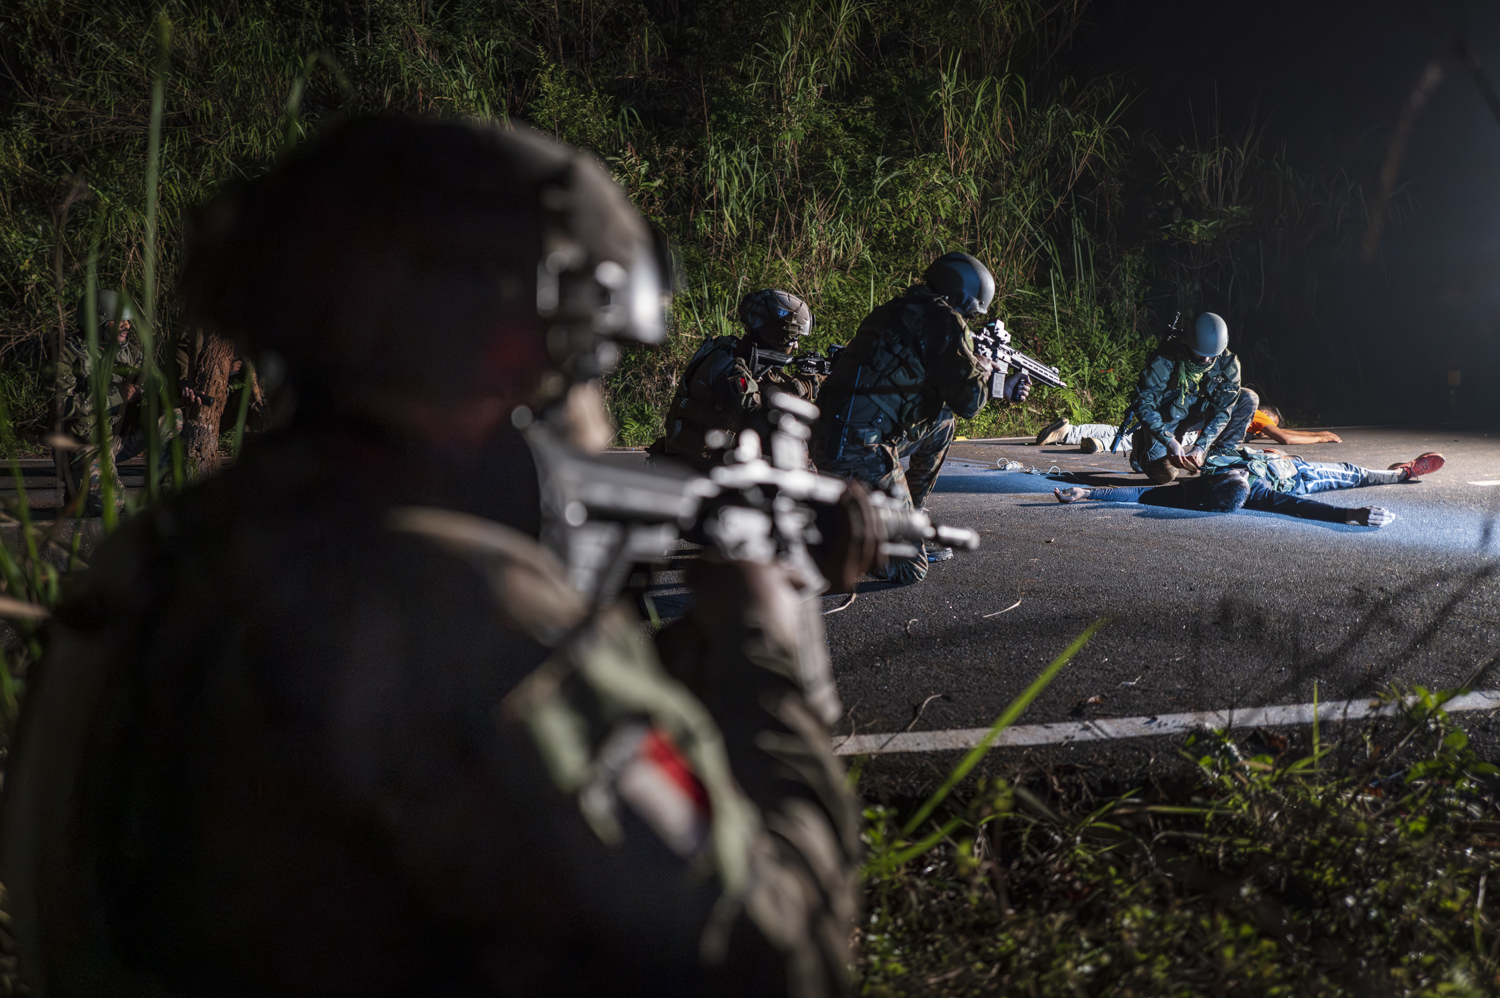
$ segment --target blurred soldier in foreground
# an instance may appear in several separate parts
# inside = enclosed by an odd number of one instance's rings
[[[810,401],[817,396],[817,378],[789,374],[782,367],[758,361],[760,350],[790,356],[812,327],[812,313],[804,301],[782,290],[768,289],[748,293],[739,303],[738,316],[746,331],[743,337],[724,336],[706,340],[686,366],[666,418],[666,436],[651,448],[702,471],[722,461],[735,436],[761,412],[772,391],[782,391]]]
[[[1242,387],[1238,358],[1228,350],[1228,328],[1223,319],[1212,312],[1199,315],[1190,334],[1171,340],[1146,362],[1118,437],[1123,441],[1136,423],[1139,427],[1132,437],[1130,465],[1156,485],[1171,482],[1182,472],[1197,473],[1207,460],[1242,444],[1260,401],[1255,393]],[[1188,431],[1197,431],[1193,442],[1186,443]]]
[[[237,467],[127,524],[97,552],[83,588],[57,612],[50,656],[33,679],[8,768],[0,850],[23,974],[39,995],[825,995],[843,991],[857,897],[855,816],[824,727],[837,713],[817,619],[776,562],[705,561],[694,575],[698,609],[662,634],[662,649],[702,697],[668,675],[626,604],[581,591],[543,538],[584,521],[582,503],[551,504],[557,484],[535,468],[589,468],[571,455],[609,440],[596,380],[624,340],[662,340],[663,265],[646,226],[595,162],[532,133],[451,122],[387,119],[349,122],[304,145],[273,172],[227,193],[202,213],[184,279],[192,317],[282,358],[297,404],[288,426],[248,447]]]
[[[985,314],[994,298],[995,282],[986,267],[971,255],[955,252],[939,258],[924,273],[924,282],[875,309],[861,324],[849,346],[839,357],[818,398],[822,415],[812,437],[812,457],[818,469],[893,495],[909,506],[920,509],[934,485],[955,434],[955,415],[970,418],[987,402],[992,362],[975,354],[973,341],[965,320]],[[885,572],[886,580],[908,585],[925,579],[929,561],[946,560],[953,552],[943,545],[930,544],[912,558],[892,559]],[[1006,401],[1023,401],[1030,393],[1030,380],[1019,370],[1004,380]],[[900,458],[909,457],[909,470],[903,471]]]

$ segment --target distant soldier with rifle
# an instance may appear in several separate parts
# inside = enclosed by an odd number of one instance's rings
[[[927,540],[972,547],[978,539],[805,467],[811,403],[779,391],[765,399],[765,435],[748,428],[709,476],[622,466],[595,455],[611,438],[598,383],[625,342],[662,342],[665,257],[644,222],[596,161],[529,131],[435,119],[347,120],[300,146],[272,171],[230,188],[203,212],[184,272],[188,316],[284,363],[286,427],[249,444],[235,467],[130,520],[98,549],[75,596],[56,610],[50,654],[33,676],[7,758],[0,860],[22,977],[51,998],[104,995],[828,996],[845,992],[859,895],[857,815],[828,728],[840,716],[816,596]],[[650,642],[621,590],[635,563],[661,559],[680,536],[704,546],[688,577],[695,607]]]
[[[995,295],[994,277],[977,258],[955,251],[931,263],[920,283],[872,311],[838,359],[817,400],[822,414],[811,439],[813,460],[819,470],[895,496],[907,506],[920,509],[935,483],[955,433],[955,416],[972,417],[993,396],[1008,402],[1021,402],[1030,394],[1032,375],[1022,366],[1011,372],[1003,355],[981,356],[965,321],[985,314]],[[892,559],[882,576],[888,581],[909,584],[925,579],[929,562],[951,558],[949,547],[933,541],[909,558]],[[903,472],[901,458],[909,457],[909,470]],[[1001,346],[997,335],[990,349]]]
[[[1260,401],[1255,393],[1242,387],[1238,357],[1228,350],[1228,328],[1223,318],[1213,313],[1199,314],[1190,333],[1173,338],[1147,361],[1116,439],[1123,440],[1135,429],[1131,444],[1130,466],[1156,484],[1170,483],[1182,472],[1197,473],[1209,459],[1242,444]],[[1191,444],[1186,443],[1187,432],[1197,431]]]
[[[130,303],[114,290],[98,290],[94,305],[99,329],[97,347],[101,361],[111,367],[105,387],[104,417],[109,431],[109,463],[116,506],[124,502],[124,490],[117,466],[146,450],[146,439],[139,420],[143,377],[144,353],[133,335],[134,313]],[[99,516],[103,507],[100,452],[97,437],[98,418],[94,379],[95,365],[85,334],[68,339],[58,365],[58,381],[63,399],[62,412],[63,430],[71,436],[73,449],[65,485],[70,502],[80,490],[88,493],[82,511]],[[175,409],[158,420],[164,442],[181,429],[181,412]],[[84,324],[86,311],[82,302],[78,310],[79,326]]]
[[[788,371],[800,340],[810,332],[814,320],[810,309],[802,299],[780,289],[763,289],[746,294],[738,305],[738,317],[745,330],[743,337],[723,336],[706,340],[686,366],[665,419],[666,433],[650,450],[703,471],[721,462],[740,431],[754,424],[773,391],[781,391],[809,401],[815,399],[822,377],[812,368]]]

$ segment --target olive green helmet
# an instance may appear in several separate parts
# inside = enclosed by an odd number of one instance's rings
[[[136,322],[132,302],[118,292],[111,290],[97,290],[95,298],[96,320],[100,325],[116,321]],[[87,301],[86,297],[80,301],[77,312],[77,320],[80,327],[84,326],[87,320]]]
[[[799,340],[809,332],[813,323],[812,313],[805,302],[788,292],[777,289],[763,289],[746,294],[739,304],[739,318],[747,331],[768,347],[789,351],[794,350]]]

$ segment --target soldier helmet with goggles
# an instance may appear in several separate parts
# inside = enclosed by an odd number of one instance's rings
[[[984,264],[969,254],[954,251],[937,258],[924,272],[923,280],[935,293],[947,300],[950,305],[964,317],[973,317],[986,313],[994,299],[995,285],[993,277]]]
[[[542,409],[569,395],[569,385],[595,378],[614,364],[620,341],[656,343],[665,339],[666,248],[595,159],[524,128],[445,119],[382,117],[340,122],[299,147],[268,174],[239,184],[207,205],[197,219],[183,281],[191,317],[234,337],[244,349],[279,354],[294,390],[377,420],[387,418],[381,399],[405,399],[431,407],[488,397]]]
[[[814,321],[811,310],[803,300],[787,292],[777,289],[763,289],[746,294],[739,304],[739,318],[749,334],[764,346],[787,352],[795,351],[798,341],[810,331]]]

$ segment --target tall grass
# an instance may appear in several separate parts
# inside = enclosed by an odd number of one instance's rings
[[[1076,24],[1083,3],[1024,0],[952,5],[929,0],[790,0],[654,7],[632,0],[547,1],[385,0],[330,6],[307,0],[249,0],[228,8],[201,0],[173,0],[161,6],[176,32],[167,73],[155,76],[157,6],[147,1],[19,0],[0,11],[0,43],[10,87],[0,93],[0,359],[37,342],[57,321],[57,302],[77,300],[91,231],[100,230],[99,281],[152,305],[149,327],[162,363],[180,331],[171,283],[179,263],[180,213],[228,178],[262,170],[283,147],[335,113],[415,111],[520,119],[598,152],[640,207],[675,238],[688,271],[667,352],[631,351],[607,390],[626,444],[655,435],[677,371],[703,337],[729,331],[737,297],[753,287],[780,285],[810,300],[819,319],[812,346],[847,340],[870,305],[901,291],[933,256],[959,246],[988,261],[1001,284],[997,311],[1080,387],[1069,393],[1040,392],[1026,408],[988,411],[969,427],[1039,421],[1057,413],[1111,419],[1124,405],[1120,366],[1134,365],[1171,310],[1246,298],[1255,268],[1341,222],[1347,199],[1294,173],[1260,137],[1173,145],[1125,132],[1118,117],[1129,95],[1110,79],[1062,80],[1049,67]],[[151,116],[160,114],[159,183],[145,184]],[[82,177],[86,193],[58,210]],[[61,250],[61,287],[48,263]]]
[[[1382,727],[1353,727],[1336,743],[1313,736],[1299,746],[1271,731],[1238,741],[1216,731],[1190,738],[1184,751],[1189,777],[1099,800],[1070,778],[982,779],[923,819],[921,849],[905,845],[913,822],[897,807],[868,808],[866,838],[872,850],[866,921],[858,934],[861,994],[947,996],[990,994],[1159,996],[1492,995],[1500,986],[1500,921],[1489,875],[1500,856],[1500,795],[1496,767],[1479,758],[1442,706],[1453,694],[1418,689],[1387,694],[1404,705],[1399,721]]]

